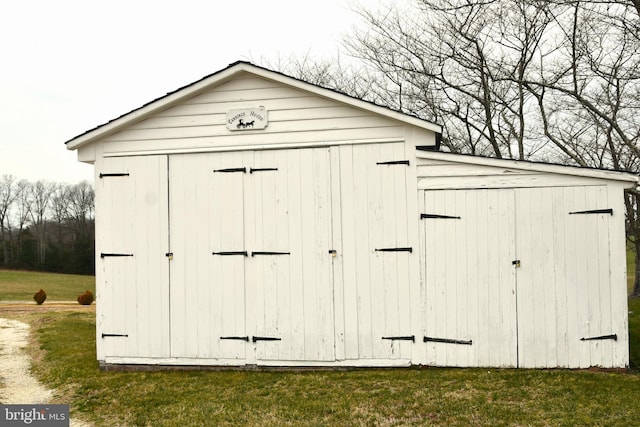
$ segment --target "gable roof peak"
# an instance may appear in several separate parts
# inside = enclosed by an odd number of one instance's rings
[[[399,111],[351,96],[337,90],[320,86],[288,75],[259,66],[247,61],[238,60],[221,69],[198,80],[168,93],[118,117],[83,133],[65,142],[68,150],[73,150],[117,132],[162,110],[177,104],[186,99],[224,83],[240,72],[247,72],[259,77],[302,90],[388,118],[438,133],[442,133],[442,128],[438,125]]]

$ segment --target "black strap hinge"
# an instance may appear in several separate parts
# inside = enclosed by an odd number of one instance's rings
[[[388,161],[378,162],[375,164],[380,165],[410,165],[410,161],[408,160],[398,160],[394,161]]]
[[[248,252],[246,251],[225,251],[221,252],[212,252],[212,255],[229,256],[239,255],[248,256]]]
[[[472,345],[472,340],[463,340],[453,339],[439,338],[424,336],[423,341],[424,342],[449,343],[447,344],[451,344],[470,345]]]
[[[253,257],[257,255],[290,255],[290,252],[284,252],[264,251],[253,251],[255,252],[251,252],[251,256]]]
[[[613,211],[612,207],[607,209],[599,209],[589,210],[579,211],[569,212],[570,215],[579,214],[608,214],[613,215]]]
[[[447,215],[433,214],[423,213],[420,215],[420,219],[461,219],[461,217],[459,216],[451,216]]]
[[[110,177],[117,177],[130,176],[130,174],[128,173],[100,173],[99,176],[99,178]]]
[[[396,248],[376,248],[375,251],[378,252],[412,252],[412,247],[400,247]]]
[[[109,337],[128,337],[128,335],[126,334],[114,334],[102,333],[102,338]]]
[[[101,253],[100,256],[101,258],[110,257],[133,257],[133,254],[119,253]]]
[[[220,337],[221,340],[239,340],[249,342],[249,340],[250,340],[248,336],[223,336],[225,337]]]
[[[237,168],[230,168],[213,170],[214,173],[232,173],[239,172],[246,173],[246,167],[241,167]]]
[[[273,171],[277,171],[279,169],[277,168],[250,168],[249,173],[252,174],[255,172]]]
[[[262,341],[281,341],[281,338],[273,337],[267,337],[253,336],[252,338],[252,342],[257,343],[255,342]]]
[[[396,341],[394,340],[403,341],[410,341],[415,342],[415,336],[413,335],[409,336],[394,336],[382,337],[383,340],[389,340]]]
[[[579,340],[583,341],[600,340],[604,340],[611,339],[615,341],[617,341],[617,334],[612,334],[608,335],[605,335],[593,337],[584,337]]]

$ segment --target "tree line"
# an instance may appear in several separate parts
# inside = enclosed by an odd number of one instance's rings
[[[375,9],[360,7],[361,24],[343,39],[342,57],[336,58],[293,57],[272,66],[297,77],[443,125],[442,151],[599,168],[640,172],[640,0],[590,0],[408,0],[383,4]],[[637,188],[626,191],[626,219],[628,240],[636,255],[634,295],[640,296],[640,205]]]
[[[74,184],[59,183],[41,180],[34,182],[17,178],[12,175],[3,175],[0,179],[0,266],[7,268],[29,269],[78,274],[95,274],[94,259],[94,191],[92,185],[86,181]]]

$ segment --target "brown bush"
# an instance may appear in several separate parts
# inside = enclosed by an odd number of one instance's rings
[[[89,305],[94,301],[94,297],[91,291],[87,290],[84,294],[79,295],[77,299],[79,304],[84,305]]]
[[[37,304],[39,305],[43,304],[46,299],[47,296],[44,290],[42,289],[39,290],[39,291],[35,293],[33,297]]]

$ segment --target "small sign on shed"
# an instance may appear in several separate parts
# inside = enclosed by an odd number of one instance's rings
[[[231,131],[238,131],[247,130],[264,129],[267,127],[268,121],[267,110],[263,107],[257,107],[259,108],[237,109],[228,111],[226,117],[226,127]]]

